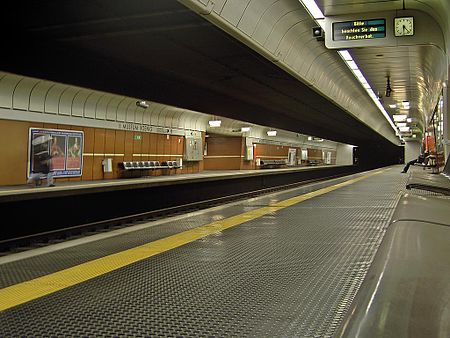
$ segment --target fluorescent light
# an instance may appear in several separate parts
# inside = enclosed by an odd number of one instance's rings
[[[406,127],[407,125],[407,123],[405,122],[398,122],[396,123],[398,127]]]
[[[314,0],[300,0],[301,2],[308,11],[313,18],[316,19],[324,19],[325,17],[324,15]]]
[[[312,141],[313,137],[312,136],[308,136],[308,140],[311,141]]]
[[[350,69],[354,70],[359,69],[356,63],[352,60],[348,60],[347,63]]]
[[[353,61],[353,60],[349,52],[347,51],[349,50],[339,50],[338,52],[345,62],[346,61]]]
[[[410,104],[409,101],[402,101],[402,105],[403,109],[408,109],[410,108]]]
[[[268,132],[267,130],[267,135],[270,136],[276,136],[277,135],[277,131],[275,130],[269,130]]]
[[[221,125],[221,120],[210,120],[209,122],[209,126],[212,127],[220,127]]]
[[[405,120],[409,123],[413,122],[412,121],[412,118],[408,118]]]
[[[249,132],[251,128],[249,127],[241,127],[241,132]]]
[[[395,122],[402,122],[406,121],[407,117],[407,115],[403,115],[399,114],[401,115],[393,115],[393,118]]]
[[[410,127],[399,127],[400,132],[409,132],[410,131]]]
[[[397,128],[393,122],[390,116],[380,102],[379,98],[371,88],[363,74],[350,54],[348,50],[338,50],[338,53],[356,77],[378,108],[388,122],[396,133],[397,135]],[[400,135],[398,136],[402,139]]]
[[[317,19],[316,21],[325,32],[325,20],[323,19]]]
[[[397,105],[395,104],[389,104],[389,108],[393,108],[391,109],[397,108]]]

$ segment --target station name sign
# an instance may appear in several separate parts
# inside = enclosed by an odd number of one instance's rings
[[[333,41],[341,41],[362,40],[382,38],[386,37],[386,19],[372,19],[370,20],[357,20],[341,22],[335,22],[332,24],[333,36]]]

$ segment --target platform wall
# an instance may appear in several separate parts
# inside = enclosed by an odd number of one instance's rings
[[[98,180],[118,178],[121,174],[117,164],[122,161],[141,160],[156,160],[160,161],[175,160],[183,157],[184,141],[184,136],[159,134],[77,126],[7,120],[0,120],[0,141],[2,145],[0,152],[3,164],[0,168],[0,185],[16,185],[25,184],[27,179],[28,141],[29,128],[40,128],[74,130],[84,131],[83,171],[81,177],[56,179],[60,181]],[[173,173],[194,173],[203,170],[203,161],[193,162],[183,161],[183,168]],[[103,173],[102,161],[106,158],[111,158],[113,162],[113,173]],[[154,171],[152,175],[161,175],[162,171]]]

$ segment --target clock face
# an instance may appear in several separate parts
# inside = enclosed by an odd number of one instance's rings
[[[397,17],[399,18],[394,18],[394,32],[395,36],[410,36],[414,35],[414,18],[412,17]]]

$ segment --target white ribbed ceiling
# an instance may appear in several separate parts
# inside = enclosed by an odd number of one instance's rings
[[[418,30],[428,29],[427,38],[430,43],[410,44],[411,38],[399,38],[397,46],[355,48],[349,50],[356,62],[375,92],[379,92],[382,97],[382,102],[390,114],[402,112],[397,109],[390,109],[388,104],[396,104],[407,99],[412,104],[408,115],[418,122],[419,128],[423,130],[430,118],[437,103],[443,82],[448,79],[448,63],[450,52],[449,44],[450,40],[450,25],[449,21],[450,5],[450,0],[356,0],[315,0],[326,17],[336,17],[351,14],[361,13],[361,17],[370,16],[374,12],[382,12],[395,11],[395,16],[402,16],[412,10],[427,14],[436,28],[422,27],[416,24],[416,35],[422,33]],[[390,97],[385,97],[385,91],[388,75],[390,80],[393,92]],[[443,44],[439,45],[430,41],[444,40]]]

